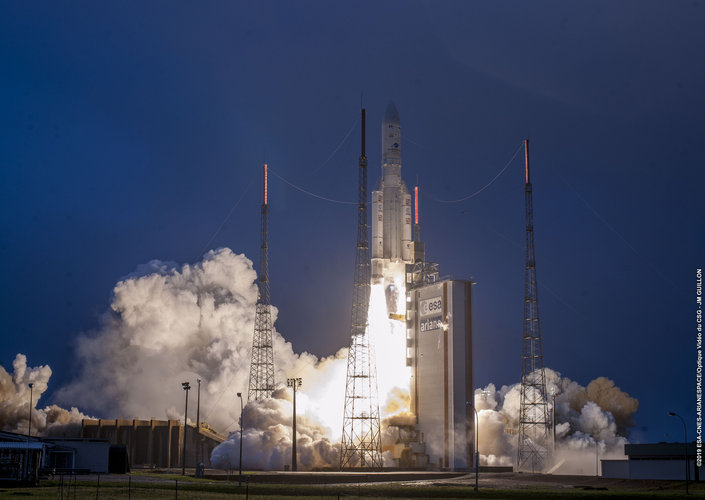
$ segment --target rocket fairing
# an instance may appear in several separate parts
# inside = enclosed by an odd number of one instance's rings
[[[378,280],[384,277],[386,267],[392,263],[411,262],[411,196],[401,177],[401,128],[399,115],[394,103],[390,102],[387,106],[382,124],[382,177],[379,190],[372,192],[372,278]]]

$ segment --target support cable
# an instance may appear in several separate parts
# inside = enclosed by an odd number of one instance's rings
[[[316,173],[326,165],[336,154],[344,144],[345,144],[358,123],[358,119],[357,118],[347,133],[338,145],[325,161],[311,173]]]
[[[648,264],[657,275],[675,289],[677,289],[675,283],[662,274],[658,268],[648,259],[639,253],[635,247],[616,229],[586,200],[582,197],[575,187],[574,187],[559,173],[556,170],[554,173],[573,191],[576,196],[592,213],[600,222],[612,232],[638,257]]]
[[[202,257],[204,253],[208,248],[211,243],[220,232],[223,228],[232,215],[235,209],[240,203],[249,190],[254,180],[255,179],[251,179],[247,186],[242,192],[239,198],[231,208],[226,216],[220,225],[212,235],[199,253],[199,255],[193,260],[197,260]]]
[[[426,191],[428,196],[432,199],[437,202],[444,203],[458,203],[474,197],[482,192],[490,186],[503,174],[516,158],[519,152],[523,147],[523,143],[516,150],[511,158],[504,166],[494,178],[487,184],[478,190],[471,194],[458,199],[452,200],[448,200],[440,199],[434,196]]]
[[[275,176],[291,187],[301,192],[313,197],[326,201],[334,203],[349,205],[357,205],[357,202],[343,201],[325,197],[304,189],[292,183],[270,168],[270,172]]]

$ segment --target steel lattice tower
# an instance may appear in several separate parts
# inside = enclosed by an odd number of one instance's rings
[[[549,427],[542,342],[540,326],[534,244],[532,189],[529,173],[529,155],[528,140],[525,140],[526,183],[525,188],[526,234],[526,256],[525,289],[520,406],[517,470],[543,471],[548,462],[548,449]]]
[[[374,350],[370,342],[368,327],[368,313],[370,293],[370,260],[367,229],[367,158],[365,154],[365,110],[362,109],[362,128],[361,151],[359,162],[358,224],[356,259],[351,324],[351,340],[348,358],[340,468],[382,468],[380,425]]]
[[[261,243],[259,285],[259,294],[256,309],[255,323],[252,348],[248,397],[248,401],[260,400],[271,397],[274,387],[274,369],[272,339],[272,325],[269,276],[268,267],[268,211],[267,188],[267,164],[264,164],[264,195],[261,210],[262,227],[261,232]]]

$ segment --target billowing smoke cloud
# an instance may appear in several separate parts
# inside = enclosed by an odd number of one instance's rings
[[[189,381],[195,390],[197,378],[202,378],[201,395],[201,414],[216,428],[225,429],[235,418],[235,392],[246,392],[249,362],[248,357],[252,334],[254,305],[257,295],[255,273],[249,260],[226,249],[207,253],[202,262],[181,267],[160,261],[152,261],[115,285],[110,309],[102,317],[100,330],[80,336],[77,343],[77,355],[81,373],[78,379],[58,391],[56,397],[61,402],[70,402],[96,411],[108,418],[183,418],[183,392],[180,382]],[[276,345],[281,348],[283,343],[279,337]]]
[[[285,465],[291,464],[292,450],[291,428],[293,407],[289,390],[280,389],[275,392],[272,398],[249,403],[245,408],[243,414],[243,467],[254,469],[268,469],[283,470]],[[340,443],[331,443],[328,437],[329,431],[308,414],[297,416],[297,465],[303,469],[337,467],[339,461]],[[214,466],[225,469],[231,469],[239,466],[240,432],[235,432],[222,444],[213,451],[211,459]],[[299,400],[297,391],[297,415]]]
[[[31,423],[32,429],[32,434],[75,435],[80,427],[80,420],[88,417],[74,408],[68,411],[55,405],[48,406],[43,409],[37,408],[37,404],[47,389],[52,372],[51,368],[46,365],[32,368],[27,366],[27,360],[25,354],[17,354],[13,362],[13,375],[9,374],[4,368],[0,366],[0,399],[2,403],[0,407],[0,430],[24,434],[28,433],[30,409],[30,392],[29,383],[34,384],[31,392],[32,402]]]
[[[76,352],[82,369],[79,378],[57,392],[59,402],[71,402],[111,418],[183,418],[184,393],[180,382],[189,381],[192,387],[189,419],[195,421],[197,379],[201,379],[201,418],[221,433],[236,428],[240,411],[237,391],[247,397],[255,307],[257,297],[256,274],[249,259],[226,248],[207,253],[201,262],[180,267],[172,263],[152,261],[115,285],[110,310],[102,316],[100,330],[79,337]],[[274,331],[275,380],[280,383],[293,376],[304,378],[300,413],[322,414],[325,422],[335,422],[336,413],[342,413],[343,399],[337,397],[344,382],[344,351],[322,361],[308,353],[297,355],[279,333]],[[327,408],[318,408],[310,401],[326,401]],[[326,398],[315,397],[326,391]],[[278,311],[272,307],[273,320]],[[334,390],[330,389],[333,384],[341,384]]]
[[[616,387],[613,381],[601,376],[594,380],[586,388],[550,369],[546,369],[546,387],[549,394],[554,393],[556,398],[556,451],[555,464],[562,464],[553,472],[562,473],[591,474],[595,472],[595,453],[601,458],[623,458],[623,446],[627,441],[629,427],[633,425],[633,416],[638,408],[638,401]],[[517,444],[517,432],[519,425],[520,385],[504,386],[498,391],[492,383],[485,388],[476,390],[475,401],[479,419],[479,450],[481,464],[496,465],[511,465],[516,462]],[[549,399],[549,412],[552,411],[552,399]]]
[[[240,432],[231,432],[239,429],[240,403],[235,393],[241,392],[246,400],[257,290],[255,273],[250,260],[225,248],[207,253],[201,262],[181,266],[154,260],[116,284],[110,308],[100,319],[100,327],[79,337],[76,347],[80,376],[55,394],[58,403],[74,405],[104,418],[183,418],[184,393],[180,382],[189,381],[194,389],[201,378],[201,420],[230,437],[213,452],[212,462],[223,468],[238,466]],[[297,354],[275,329],[273,336],[277,390],[273,399],[247,404],[244,409],[243,463],[246,468],[282,469],[291,459],[291,415],[290,389],[280,387],[287,378],[302,377],[304,386],[297,392],[297,435],[298,464],[301,469],[321,468],[338,465],[346,369],[347,347],[324,360],[308,353]],[[605,378],[597,378],[585,388],[550,369],[546,370],[547,390],[556,392],[558,453],[564,463],[556,472],[594,473],[594,447],[602,457],[621,454],[638,402]],[[497,389],[492,384],[474,394],[480,421],[479,447],[482,464],[511,465],[515,464],[519,408],[519,384]],[[33,382],[34,407],[48,387],[51,370],[47,365],[28,369],[25,355],[17,354],[11,375],[0,366],[0,429],[26,433],[29,404],[28,383]],[[379,395],[385,463],[389,463],[395,443],[409,440],[415,419],[409,412],[409,393],[396,369],[397,378],[385,376]],[[38,433],[69,434],[77,429],[85,415],[74,407],[69,411],[54,405],[32,411],[32,426]],[[389,324],[391,343],[397,325],[380,313],[380,319]],[[195,395],[192,391],[189,418],[195,420]]]
[[[226,248],[207,253],[200,263],[181,266],[156,260],[142,266],[115,286],[110,308],[100,319],[100,327],[79,337],[75,348],[81,375],[54,394],[59,403],[76,405],[105,418],[183,418],[184,394],[180,382],[189,381],[192,387],[189,420],[194,422],[197,379],[201,379],[201,419],[223,434],[238,428],[241,404],[235,393],[242,392],[246,402],[249,379],[250,356],[257,294],[256,274],[249,259]],[[308,353],[295,354],[291,346],[275,329],[273,336],[276,381],[281,385],[288,377],[302,377],[303,385],[297,394],[299,464],[304,468],[321,467],[338,462],[338,447],[330,443],[340,441],[347,353],[347,347],[324,360]],[[280,389],[274,399],[245,406],[245,446],[253,466],[274,467],[290,461],[291,404],[287,399],[288,389]],[[0,374],[3,405],[0,411],[0,427],[6,430],[26,432],[29,400],[27,383],[34,382],[34,404],[47,389],[52,370],[47,366],[27,370],[25,356],[17,355],[12,376],[3,369]],[[69,424],[78,425],[85,415],[73,408],[70,412],[54,405],[32,413],[33,427],[39,433],[63,434]],[[224,465],[234,441],[227,441],[217,455]],[[274,321],[278,311],[272,307]]]

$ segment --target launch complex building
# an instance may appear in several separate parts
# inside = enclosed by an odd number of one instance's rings
[[[418,187],[415,191],[413,234],[411,195],[401,177],[401,127],[399,115],[394,104],[389,102],[382,124],[382,175],[378,189],[372,192],[371,257],[372,284],[383,283],[390,321],[403,321],[406,343],[406,365],[410,370],[410,417],[389,418],[389,426],[397,431],[397,442],[390,451],[398,467],[452,469],[466,469],[474,466],[474,409],[466,402],[473,402],[471,281],[441,280],[438,264],[426,262],[424,244],[421,240],[418,219]],[[398,306],[401,293],[405,307]]]

